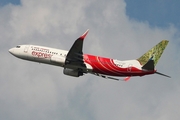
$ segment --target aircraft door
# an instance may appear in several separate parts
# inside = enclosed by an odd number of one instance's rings
[[[27,53],[28,51],[29,45],[26,45],[24,49],[24,52]]]

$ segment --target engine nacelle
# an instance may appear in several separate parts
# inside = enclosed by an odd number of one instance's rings
[[[83,75],[83,73],[77,70],[66,68],[64,68],[63,72],[66,76],[67,75],[75,77],[78,77],[82,75]]]
[[[53,64],[54,63],[62,65],[65,63],[65,57],[57,56],[58,55],[53,55],[50,60]]]

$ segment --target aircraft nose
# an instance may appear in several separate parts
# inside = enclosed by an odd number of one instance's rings
[[[12,47],[10,50],[9,48],[9,53],[14,54],[14,49]]]

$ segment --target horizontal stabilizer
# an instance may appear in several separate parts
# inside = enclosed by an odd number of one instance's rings
[[[159,72],[154,72],[157,74],[167,77],[172,78],[169,76]]]

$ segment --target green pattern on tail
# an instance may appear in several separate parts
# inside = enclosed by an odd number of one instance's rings
[[[154,65],[155,67],[157,63],[163,52],[167,45],[169,41],[165,40],[163,40],[147,52],[142,56],[141,57],[137,59],[141,64],[142,66],[146,64],[150,59],[153,59],[154,61]]]

